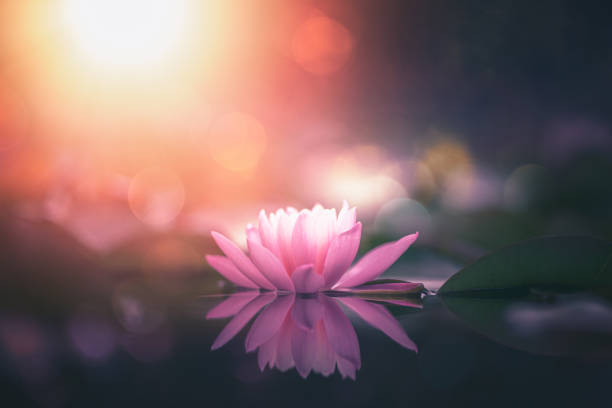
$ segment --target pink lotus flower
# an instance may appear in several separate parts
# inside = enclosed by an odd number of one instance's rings
[[[213,238],[226,256],[206,255],[207,262],[225,278],[242,287],[305,293],[311,293],[323,290],[338,290],[358,286],[378,277],[396,261],[417,239],[418,233],[405,236],[399,240],[381,245],[364,255],[355,265],[351,267],[358,250],[361,236],[362,224],[356,221],[356,208],[350,208],[345,201],[338,215],[335,209],[326,209],[316,204],[313,209],[298,211],[292,208],[281,209],[267,216],[264,210],[259,213],[259,226],[247,225],[246,232],[247,236],[248,256],[234,243],[218,232],[212,232]]]
[[[272,292],[260,294],[252,291],[235,293],[207,313],[207,319],[233,317],[217,337],[211,347],[214,351],[229,342],[262,309],[250,328],[245,341],[245,350],[249,352],[257,350],[259,367],[262,372],[267,367],[276,368],[284,372],[294,367],[304,379],[312,372],[317,372],[326,377],[335,372],[336,367],[343,378],[348,377],[354,379],[361,366],[361,360],[359,342],[351,321],[341,309],[340,303],[351,310],[367,323],[378,329],[402,346],[410,350],[417,351],[417,346],[406,334],[399,323],[384,306],[355,297],[341,297],[335,298],[320,294],[315,297],[302,298],[291,294],[278,296]],[[385,297],[377,300],[385,302]],[[416,304],[411,307],[421,307]]]

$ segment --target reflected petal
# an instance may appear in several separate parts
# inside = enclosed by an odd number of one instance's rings
[[[315,361],[313,367],[314,370],[326,377],[333,373],[335,371],[336,361],[336,355],[332,349],[326,333],[324,325],[322,321],[319,321],[315,327],[315,331],[317,335],[316,339],[317,341],[317,352]]]
[[[212,255],[207,255],[205,258],[209,265],[222,275],[225,278],[238,286],[257,289],[260,287],[241,273],[231,260],[224,256]]]
[[[318,298],[296,298],[291,314],[292,319],[297,326],[307,330],[313,330],[318,321],[322,320],[323,312],[323,306]]]
[[[215,350],[221,347],[229,341],[256,315],[259,310],[276,298],[276,294],[272,293],[265,293],[256,298],[247,305],[228,323],[215,340],[210,350]]]
[[[325,281],[325,286],[330,287],[337,282],[344,273],[348,270],[354,259],[358,251],[361,235],[362,226],[359,221],[353,227],[337,236],[330,245],[324,265],[323,274]]]
[[[295,326],[292,335],[291,342],[293,359],[295,363],[296,369],[302,378],[306,378],[312,369],[317,355],[317,340],[316,333],[313,331],[305,330],[299,327]]]
[[[293,326],[291,319],[286,319],[280,330],[278,337],[278,341],[276,353],[276,358],[275,365],[280,371],[284,372],[291,368],[295,365],[291,348],[291,338]]]
[[[339,357],[343,357],[350,362],[358,369],[360,366],[360,353],[358,340],[354,329],[349,319],[334,300],[325,296],[321,296],[320,298],[324,306],[324,313],[323,320],[326,333],[332,349]]]
[[[381,302],[393,305],[421,309],[423,308],[423,304],[421,299],[417,297],[407,298],[391,298],[384,296],[360,296],[360,298],[366,300],[370,301]]]
[[[278,345],[279,333],[277,333],[269,340],[260,346],[258,350],[258,364],[261,371],[263,371],[268,364],[271,369],[274,365],[274,361],[276,360],[276,352]]]
[[[338,369],[343,379],[347,377],[351,378],[353,380],[357,379],[356,378],[356,371],[357,369],[354,364],[350,361],[341,357],[339,357],[337,361],[337,365]]]
[[[240,310],[224,329],[215,341],[212,348],[219,348],[231,339],[265,306],[263,310],[255,320],[246,337],[245,344],[247,352],[258,349],[257,360],[261,372],[268,366],[284,372],[294,367],[302,378],[307,378],[312,371],[327,377],[335,371],[336,367],[343,378],[348,377],[354,379],[361,366],[360,350],[357,336],[350,320],[341,307],[340,303],[353,311],[365,321],[404,347],[416,351],[417,347],[408,337],[399,323],[384,306],[368,302],[360,298],[352,297],[333,298],[322,294],[312,297],[302,297],[292,294],[277,297],[276,293],[266,293],[256,297],[240,309],[247,299],[253,297],[252,293],[239,293],[227,299],[214,309],[213,316],[225,316]]]
[[[399,344],[411,350],[417,351],[417,346],[407,335],[399,323],[384,306],[366,301],[355,297],[346,297],[337,299],[351,310],[352,310],[365,321],[374,327],[380,330]]]
[[[261,294],[257,291],[248,291],[246,292],[241,292],[235,293],[210,310],[206,315],[206,319],[214,319],[231,317],[240,311],[245,306]]]
[[[245,343],[246,352],[252,351],[273,337],[279,330],[294,302],[295,295],[291,294],[284,296],[280,296],[263,311],[254,322],[247,336]]]
[[[211,233],[215,241],[219,247],[224,253],[244,275],[260,287],[272,290],[276,288],[267,280],[255,266],[244,252],[230,240],[218,232],[212,231]]]
[[[396,241],[380,245],[369,252],[354,265],[340,280],[333,288],[339,288],[354,287],[376,278],[391,266],[417,239],[419,233],[415,233],[404,237]]]

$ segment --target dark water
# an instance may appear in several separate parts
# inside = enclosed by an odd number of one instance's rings
[[[67,309],[69,312],[4,310],[0,318],[2,406],[609,406],[609,387],[612,379],[612,309],[608,300],[580,295],[547,296],[537,293],[524,298],[441,298],[437,296],[399,299],[225,294],[157,297],[136,284],[119,287],[107,299],[97,299]],[[233,315],[245,325],[233,338],[218,338],[233,316],[208,320],[206,314],[222,302],[213,315]],[[259,364],[272,361],[262,372]]]

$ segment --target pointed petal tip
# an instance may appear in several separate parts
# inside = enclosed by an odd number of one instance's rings
[[[420,234],[416,233],[405,236],[395,241],[388,242],[377,247],[366,253],[347,273],[342,276],[332,289],[354,287],[376,278],[389,268],[416,240]]]
[[[257,289],[249,289],[249,290],[237,292],[233,294],[223,301],[208,311],[205,316],[206,320],[213,319],[219,319],[233,316],[240,312],[245,306],[253,300],[261,295],[260,291]]]
[[[331,288],[342,276],[350,267],[356,256],[360,242],[362,226],[361,222],[357,222],[349,229],[341,233],[334,239],[330,245],[324,265],[323,274],[325,281],[326,288]]]
[[[253,289],[258,289],[259,286],[253,281],[242,273],[230,259],[224,256],[207,254],[205,258],[208,264],[222,276],[226,279],[241,287]]]
[[[410,245],[417,240],[419,236],[419,232],[418,231],[412,234],[406,235],[399,239],[398,242],[401,241],[413,241],[409,243],[411,244]]]

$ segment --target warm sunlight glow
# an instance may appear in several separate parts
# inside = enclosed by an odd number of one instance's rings
[[[316,191],[323,200],[331,202],[340,202],[345,199],[359,207],[362,214],[369,214],[389,200],[406,196],[407,192],[404,186],[396,179],[398,171],[392,159],[381,149],[373,145],[362,145],[336,154],[332,158],[316,159],[305,167],[305,180],[309,187]]]
[[[267,143],[267,137],[266,132],[262,124],[253,117],[242,113],[234,112],[222,116],[215,121],[211,126],[208,136],[208,142],[211,154],[215,161],[225,168],[232,171],[241,172],[252,170],[258,163],[260,158],[266,149]]]
[[[82,53],[97,65],[105,68],[137,66],[143,66],[159,63],[175,51],[183,38],[188,13],[187,0],[65,0],[62,19],[68,35]]]

